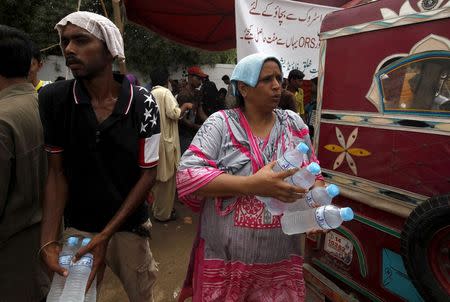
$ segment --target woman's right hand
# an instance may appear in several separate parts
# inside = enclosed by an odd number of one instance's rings
[[[304,196],[304,195],[308,190],[292,185],[285,181],[284,179],[296,173],[299,169],[292,169],[280,172],[275,172],[272,170],[276,162],[273,161],[262,168],[256,173],[250,176],[249,181],[251,193],[254,195],[272,197],[284,202],[291,203]]]

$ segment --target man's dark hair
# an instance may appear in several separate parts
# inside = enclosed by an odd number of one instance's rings
[[[3,25],[0,25],[0,75],[7,78],[12,78],[27,77],[30,68],[32,55],[31,45],[31,41],[25,33],[15,28]]]
[[[228,75],[224,75],[221,79],[222,79],[222,81],[230,80],[229,76]]]
[[[43,61],[42,60],[42,55],[40,50],[38,46],[35,42],[32,41],[31,43],[32,49],[32,58],[36,59],[39,62]]]
[[[305,76],[304,73],[297,69],[295,69],[290,71],[288,77],[288,81],[295,79],[298,79],[303,80],[304,76]]]
[[[152,86],[163,86],[167,85],[169,76],[168,70],[164,67],[160,66],[155,68],[150,72],[150,76],[152,84]]]
[[[219,95],[223,94],[221,95],[225,96],[227,95],[227,89],[223,88],[220,88],[218,92]]]

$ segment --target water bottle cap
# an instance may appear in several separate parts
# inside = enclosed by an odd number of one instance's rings
[[[311,174],[316,175],[320,174],[321,170],[319,165],[317,163],[313,162],[309,164],[306,169],[311,173]]]
[[[78,237],[69,237],[67,240],[68,245],[70,246],[74,246],[78,245],[79,239]]]
[[[339,195],[340,191],[338,186],[334,184],[331,184],[327,186],[326,189],[327,192],[330,197],[333,198],[338,195]]]
[[[341,208],[340,211],[341,218],[345,221],[349,221],[353,219],[354,218],[354,214],[351,208],[349,207],[344,207],[346,208]]]
[[[297,146],[297,148],[296,148],[298,151],[304,153],[302,154],[306,154],[309,150],[309,147],[303,142],[300,142]]]
[[[88,245],[91,240],[92,239],[87,237],[82,240],[82,244],[80,245],[84,246]]]

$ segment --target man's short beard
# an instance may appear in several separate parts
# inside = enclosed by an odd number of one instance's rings
[[[90,75],[76,75],[72,73],[74,78],[77,80],[88,80],[92,78]]]
[[[95,72],[91,72],[86,74],[76,75],[72,72],[73,75],[75,79],[80,80],[90,80],[96,77],[97,74]]]

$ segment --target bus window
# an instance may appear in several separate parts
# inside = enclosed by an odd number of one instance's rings
[[[389,112],[419,112],[439,114],[450,114],[450,81],[449,77],[450,69],[450,53],[446,56],[438,56],[435,54],[429,57],[422,57],[411,60],[411,57],[403,59],[388,66],[378,72],[378,77],[381,89],[384,111]]]

